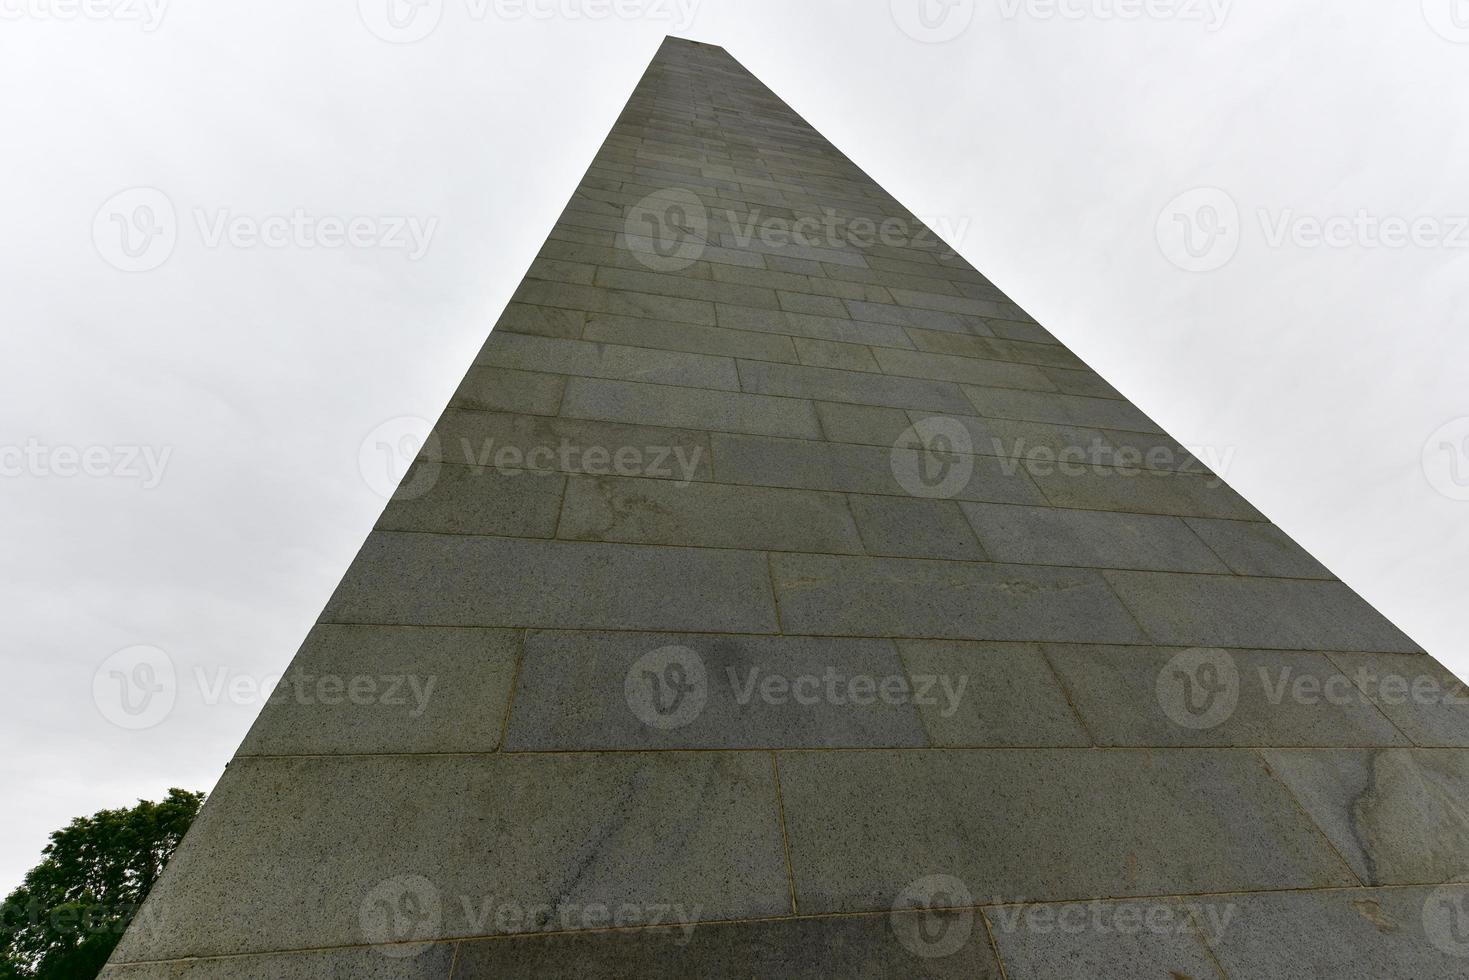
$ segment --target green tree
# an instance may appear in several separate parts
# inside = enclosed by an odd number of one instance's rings
[[[71,980],[96,976],[202,805],[204,794],[172,789],[161,802],[141,801],[132,809],[111,809],[75,819],[66,827],[51,834],[42,861],[26,875],[22,885],[10,894],[0,912],[0,980]]]

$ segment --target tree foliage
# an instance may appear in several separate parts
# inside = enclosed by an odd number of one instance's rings
[[[74,818],[68,826],[52,833],[41,862],[27,874],[21,886],[11,893],[0,912],[0,980],[69,980],[96,976],[202,805],[204,794],[172,789],[162,802],[140,801],[136,807],[102,810],[90,816]]]

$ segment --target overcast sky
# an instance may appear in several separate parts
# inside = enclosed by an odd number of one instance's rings
[[[0,469],[6,711],[0,713],[0,893],[15,885],[54,829],[76,814],[214,782],[260,706],[259,688],[285,667],[384,503],[360,468],[363,439],[390,419],[438,415],[660,41],[668,32],[721,44],[1054,333],[1184,443],[1211,448],[1232,485],[1461,676],[1468,670],[1469,448],[1469,4],[1453,0],[1249,0],[501,0],[346,0],[320,5],[253,0],[0,0],[0,206]],[[94,697],[141,647],[165,651],[178,673],[172,709],[142,730]]]

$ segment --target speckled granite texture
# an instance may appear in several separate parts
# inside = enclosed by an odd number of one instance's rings
[[[957,255],[720,48],[670,39],[659,51],[407,477],[114,957],[110,978],[862,977],[1460,978],[1469,974],[1469,889],[1449,884],[1469,877],[1469,705],[1455,680]]]

